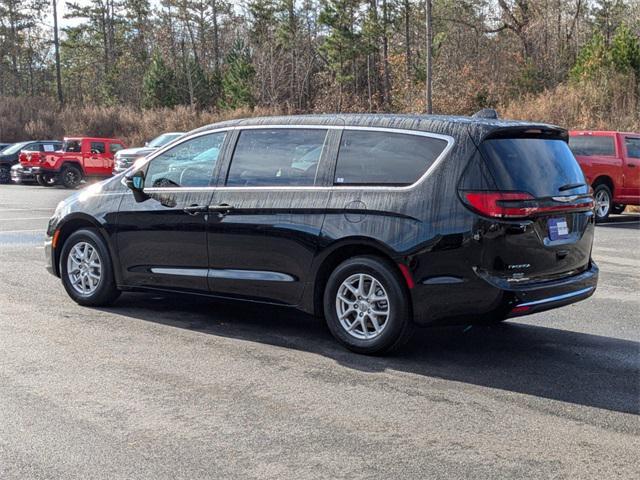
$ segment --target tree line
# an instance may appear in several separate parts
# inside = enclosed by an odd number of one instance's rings
[[[425,94],[428,69],[432,72],[433,108],[436,113],[467,114],[484,107],[510,108],[546,95],[550,98],[564,88],[587,92],[584,101],[596,103],[598,95],[620,96],[630,119],[639,118],[640,47],[640,2],[633,0],[251,0],[236,2],[224,0],[91,0],[66,2],[65,25],[59,33],[53,22],[52,10],[58,0],[0,0],[0,97],[47,97],[68,108],[93,105],[152,109],[185,106],[200,110],[260,109],[277,112],[393,111],[422,112],[427,109]],[[592,112],[602,107],[601,114],[614,116],[610,106],[587,105]]]

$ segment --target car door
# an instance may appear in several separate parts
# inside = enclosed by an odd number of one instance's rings
[[[626,154],[624,165],[624,181],[625,195],[636,197],[640,197],[640,136],[634,136],[626,135],[624,139]]]
[[[325,188],[327,159],[334,149],[330,147],[334,133],[329,128],[305,127],[300,128],[264,127],[243,129],[234,133],[233,156],[227,161],[226,176],[221,176],[210,207],[209,226],[209,281],[211,291],[219,295],[295,305],[300,301],[312,260],[316,251],[330,189]]]
[[[207,240],[206,226],[208,214],[207,209],[210,203],[221,151],[225,143],[226,132],[212,132],[191,137],[162,152],[141,168],[144,173],[144,192],[148,199],[138,202],[131,193],[125,194],[122,200],[117,221],[117,243],[123,278],[125,285],[164,288],[191,291],[208,291],[207,273],[208,269]]]

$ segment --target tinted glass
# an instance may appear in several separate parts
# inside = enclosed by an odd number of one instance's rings
[[[122,145],[118,143],[111,143],[110,146],[110,151],[111,153],[115,153],[124,148],[123,145]]]
[[[166,133],[168,134],[163,134],[155,138],[148,143],[148,147],[158,148],[167,144],[173,140],[181,136],[183,133]]]
[[[588,190],[584,175],[567,144],[561,140],[551,140],[525,138],[521,139],[503,139],[489,140],[482,143],[481,151],[499,190],[525,192],[537,197],[542,197],[554,195],[584,193]],[[580,186],[576,188],[568,189],[568,185]]]
[[[4,149],[2,153],[5,154],[13,154],[18,152],[24,148],[27,144],[28,146],[28,142],[20,142],[22,143],[17,143]]]
[[[44,143],[40,145],[40,151],[47,152],[52,152],[57,150],[60,149],[61,145],[60,143]]]
[[[628,157],[633,158],[640,158],[640,138],[626,137],[625,142]]]
[[[222,132],[197,137],[179,144],[150,161],[146,174],[145,187],[160,187],[169,188],[182,187],[205,187],[211,184],[213,174],[226,133]]]
[[[342,135],[336,169],[334,183],[338,185],[356,185],[360,184],[377,185],[407,185],[416,182],[427,170],[447,146],[447,141],[418,135],[373,131],[345,130]]]
[[[95,153],[104,154],[106,151],[105,143],[103,142],[91,142],[90,149],[91,153]]]
[[[327,129],[257,129],[242,131],[235,148],[226,184],[232,186],[307,186],[315,184],[319,162],[326,136]]]
[[[575,156],[615,156],[614,138],[610,136],[591,136],[582,135],[578,136],[571,136],[569,139],[569,146]]]
[[[80,153],[81,151],[81,142],[78,140],[66,140],[63,144],[63,151],[73,153]]]

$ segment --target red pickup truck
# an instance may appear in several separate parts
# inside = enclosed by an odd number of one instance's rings
[[[35,164],[22,164],[25,168],[30,167],[41,185],[50,185],[59,183],[68,188],[76,188],[86,178],[104,178],[112,175],[114,160],[114,153],[126,147],[121,140],[112,138],[82,137],[65,137],[61,150],[49,153],[44,152],[34,158]]]
[[[569,145],[581,167],[588,182],[594,190],[596,221],[603,221],[607,219],[610,213],[621,214],[627,205],[640,205],[640,133],[630,133],[607,131],[570,131]]]

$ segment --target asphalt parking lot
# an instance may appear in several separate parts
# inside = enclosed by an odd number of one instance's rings
[[[67,297],[59,281],[45,272],[42,245],[44,228],[58,201],[70,193],[56,188],[2,185],[0,189],[0,479],[161,479],[232,478],[245,479],[378,478],[382,479],[529,478],[636,478],[640,463],[640,215],[625,214],[598,228],[593,256],[601,268],[599,291],[588,301],[493,327],[462,327],[421,330],[404,350],[393,357],[371,358],[349,353],[336,344],[320,322],[294,311],[153,294],[125,294],[109,309],[80,308]]]

